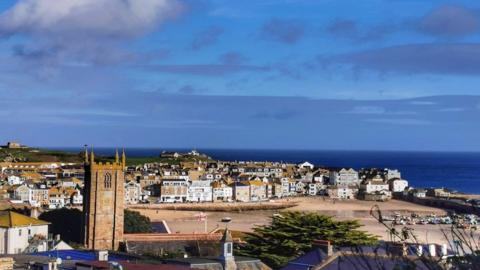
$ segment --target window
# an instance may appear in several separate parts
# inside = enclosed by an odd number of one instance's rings
[[[232,252],[232,244],[231,243],[227,243],[227,254],[231,254]]]
[[[105,189],[110,189],[112,185],[111,180],[111,175],[110,173],[106,173],[105,175],[104,184]]]
[[[23,235],[22,234],[22,230],[20,228],[19,230],[19,236]]]

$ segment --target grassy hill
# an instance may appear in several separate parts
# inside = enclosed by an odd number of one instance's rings
[[[0,148],[0,161],[3,162],[56,162],[75,163],[82,162],[82,157],[81,153],[71,153],[60,151],[48,150],[44,149],[28,148],[14,149]]]
[[[54,150],[31,148],[14,149],[0,148],[0,162],[53,162],[76,163],[82,163],[84,160],[84,156],[83,152],[74,153]],[[181,162],[202,161],[210,161],[210,159],[202,156],[184,156],[177,158],[163,158],[159,156],[143,157],[127,157],[127,164],[128,166],[154,162],[161,162],[171,164],[180,164]],[[114,156],[100,156],[96,155],[96,160],[100,162],[114,162]]]

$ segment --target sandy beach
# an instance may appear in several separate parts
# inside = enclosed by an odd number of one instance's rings
[[[385,240],[389,240],[389,235],[386,228],[375,220],[370,214],[370,210],[375,204],[379,206],[385,216],[395,213],[406,215],[414,213],[421,215],[426,215],[431,214],[442,215],[446,213],[444,210],[397,200],[393,200],[386,202],[374,202],[355,200],[333,201],[319,197],[303,197],[301,198],[293,198],[289,201],[295,201],[297,206],[282,210],[266,210],[235,212],[206,212],[207,218],[207,231],[210,231],[220,226],[224,226],[220,220],[225,217],[230,217],[232,220],[229,226],[231,229],[240,231],[251,232],[254,226],[267,224],[274,213],[278,213],[282,211],[312,211],[332,216],[339,220],[356,219],[360,221],[363,226],[362,229],[378,236]],[[204,232],[205,228],[205,222],[199,220],[194,216],[200,212],[196,211],[182,211],[155,209],[134,209],[145,215],[149,216],[152,222],[157,222],[162,220],[166,220],[172,232],[185,233]],[[414,233],[420,242],[441,243],[446,243],[442,229],[448,229],[450,225],[432,225],[409,225],[407,226],[414,229]]]

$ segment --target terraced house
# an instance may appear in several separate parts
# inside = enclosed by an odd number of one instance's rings
[[[188,181],[184,179],[163,179],[161,184],[160,197],[160,202],[171,202],[169,203],[178,202],[184,202],[187,200],[188,188]]]

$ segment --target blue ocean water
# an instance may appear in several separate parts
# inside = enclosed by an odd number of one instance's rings
[[[403,178],[407,179],[413,187],[444,187],[462,192],[480,194],[480,153],[442,152],[407,152],[385,151],[342,151],[304,150],[256,150],[198,149],[198,151],[206,154],[215,159],[229,161],[243,160],[248,161],[280,161],[296,163],[308,161],[314,164],[329,167],[351,167],[355,169],[366,168],[388,168],[400,170]],[[127,156],[137,157],[144,156],[157,156],[164,150],[156,148],[126,148]],[[102,155],[111,155],[115,152],[113,148],[95,148],[96,153]],[[81,151],[81,148],[61,148],[65,150],[76,152]],[[190,150],[184,149],[166,149],[170,151],[178,151],[185,152]]]

